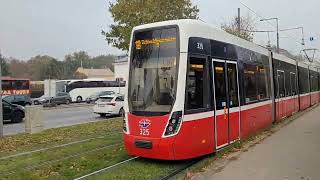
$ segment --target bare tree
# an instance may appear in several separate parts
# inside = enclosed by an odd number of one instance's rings
[[[222,29],[227,32],[234,35],[244,39],[248,41],[253,41],[253,37],[254,35],[252,31],[254,31],[255,28],[253,23],[253,19],[248,15],[244,17],[240,17],[240,30],[239,32],[238,23],[239,23],[238,18],[237,16],[233,17],[231,22],[227,23],[223,23],[221,26]]]

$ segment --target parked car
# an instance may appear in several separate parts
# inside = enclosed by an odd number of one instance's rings
[[[124,107],[124,95],[118,94],[113,94],[111,95],[101,96],[96,102],[96,103],[93,109],[94,109],[94,113],[98,114],[102,117],[106,116],[107,115],[115,115],[124,116],[125,111],[124,110],[123,105]]]
[[[34,99],[34,103],[35,105],[40,104],[52,104],[50,103],[59,105],[62,104],[67,104],[71,103],[71,98],[69,94],[68,93],[60,92],[54,97],[41,97],[37,99]]]
[[[17,104],[22,106],[31,105],[32,105],[32,103],[31,99],[29,95],[6,95],[8,96],[3,96],[3,99],[7,102],[11,103],[12,104]]]
[[[16,104],[12,104],[4,100],[2,100],[3,116],[3,120],[11,120],[11,122],[16,123],[22,122],[24,117],[25,117],[25,111],[24,107]]]
[[[110,94],[115,94],[115,92],[113,91],[100,91],[102,92],[98,92],[91,95],[86,99],[86,102],[89,103],[96,102],[101,96],[112,95]]]
[[[32,98],[32,104],[36,105],[40,105],[41,104],[40,101],[41,100],[45,98],[44,94],[43,96],[42,96],[38,98]]]

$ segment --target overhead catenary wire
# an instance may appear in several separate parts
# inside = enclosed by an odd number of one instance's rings
[[[266,19],[265,17],[259,14],[255,11],[249,7],[249,6],[244,3],[240,1],[239,1],[241,5],[248,9],[248,10],[254,14],[261,19]],[[301,45],[300,39],[298,42],[297,38],[294,37],[290,34],[286,32],[285,33],[285,34],[297,43]],[[276,28],[276,26],[270,22],[268,21],[263,21],[267,23],[274,28]]]

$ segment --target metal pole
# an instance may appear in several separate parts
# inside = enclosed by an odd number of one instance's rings
[[[240,35],[241,29],[241,21],[240,8],[238,8],[238,31]]]
[[[118,90],[119,92],[120,95],[120,78],[119,80],[119,84],[118,82],[119,88]]]
[[[3,129],[3,114],[2,99],[2,78],[1,80],[2,74],[2,70],[1,72],[2,66],[2,60],[1,58],[0,67],[0,102],[1,100],[0,107],[0,138],[4,136]]]
[[[279,40],[279,19],[277,18],[270,18],[266,19],[260,19],[260,21],[263,21],[276,20],[277,26],[276,24],[277,28],[276,26],[277,30],[277,53],[281,52],[280,51]]]
[[[271,47],[270,36],[269,32],[267,32],[268,38],[268,46]]]
[[[279,40],[279,27],[278,18],[276,18],[277,24],[277,52],[280,53]]]
[[[302,31],[302,45],[305,45],[304,34],[304,29],[305,28],[301,27]]]
[[[271,50],[269,50],[269,61],[270,67],[269,72],[270,70],[270,76],[271,92],[270,96],[271,94],[272,104],[272,122],[276,122],[276,108],[275,97],[275,93],[274,80],[275,82],[274,75],[274,69],[273,58],[273,54]]]

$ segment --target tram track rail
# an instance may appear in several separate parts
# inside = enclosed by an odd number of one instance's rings
[[[106,132],[111,134],[99,136],[85,139],[76,141],[72,141],[67,143],[57,145],[49,147],[42,148],[29,151],[21,152],[19,153],[6,156],[0,157],[0,160],[6,160],[12,158],[16,158],[22,156],[30,155],[36,153],[43,152],[51,150],[56,149],[67,147],[73,145],[84,143],[94,140],[98,139],[102,139],[111,135],[121,134],[122,132],[119,133],[119,131],[109,131],[111,132]]]
[[[74,179],[75,180],[81,180],[86,179],[93,176],[104,173],[109,171],[109,173],[113,169],[115,169],[120,166],[124,166],[130,162],[139,161],[141,157],[137,156],[130,158],[114,164],[92,172],[81,176]],[[171,179],[172,178],[181,173],[192,166],[203,160],[203,156],[202,158],[199,158],[189,161],[177,168],[172,171],[168,172],[166,175],[162,176],[160,175],[156,177],[156,179],[167,180]],[[148,164],[145,164],[146,168],[148,167]]]
[[[119,166],[127,163],[137,159],[140,157],[136,156],[131,158],[130,158],[123,161],[117,163],[110,166],[108,166],[104,168],[98,170],[82,176],[74,179],[75,180],[81,180],[94,175],[98,174],[102,172],[104,172]]]
[[[192,166],[196,164],[202,160],[204,158],[198,158],[193,160],[192,160],[189,162],[188,162],[180,167],[170,172],[166,175],[162,177],[160,177],[160,180],[168,180],[174,177],[187,169]]]
[[[33,170],[34,169],[47,165],[52,165],[52,164],[60,162],[66,160],[84,155],[90,154],[96,152],[114,147],[119,146],[124,144],[120,141],[119,142],[103,146],[95,148],[95,149],[90,150],[78,153],[73,154],[59,159],[51,160],[39,163],[40,164],[28,166],[24,168],[19,169],[19,171],[15,170],[8,170],[8,172],[2,173],[0,171],[0,177],[4,177],[12,175],[17,173],[21,171]]]

